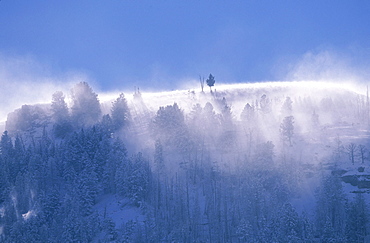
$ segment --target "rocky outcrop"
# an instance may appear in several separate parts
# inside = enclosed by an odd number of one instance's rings
[[[360,173],[362,174],[345,174],[340,178],[344,181],[343,182],[351,184],[352,186],[356,186],[360,189],[370,189],[370,174],[364,174]],[[364,172],[364,169],[359,169],[363,172]]]

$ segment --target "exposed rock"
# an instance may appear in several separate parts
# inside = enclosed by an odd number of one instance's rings
[[[356,186],[360,189],[365,189],[363,188],[370,189],[370,175],[346,175],[341,177],[341,178],[343,181],[343,182],[351,184],[352,186]]]

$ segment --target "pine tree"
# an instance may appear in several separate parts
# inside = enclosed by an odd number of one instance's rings
[[[121,187],[124,181],[122,181],[125,176],[125,171],[127,163],[127,151],[122,141],[117,138],[110,147],[107,161],[104,167],[103,182],[104,187],[106,192],[116,193],[117,189],[116,187],[118,183]]]
[[[292,140],[294,133],[294,117],[292,116],[286,116],[280,126],[280,131],[282,139],[285,145],[287,142],[289,146],[292,146]]]
[[[59,122],[64,120],[68,120],[69,116],[68,106],[67,106],[63,92],[59,91],[56,91],[52,96],[52,103],[51,105],[52,115],[54,122]]]
[[[365,238],[367,235],[367,228],[369,221],[369,215],[368,208],[365,201],[364,197],[361,193],[357,193],[354,201],[349,204],[348,217],[346,224],[346,238],[348,242],[365,242]]]
[[[152,133],[155,139],[160,139],[163,146],[167,146],[170,147],[178,153],[179,155],[184,156],[188,153],[191,146],[191,142],[189,138],[189,134],[188,129],[185,122],[185,118],[183,112],[175,102],[175,104],[164,107],[160,107],[153,121],[152,126]]]
[[[155,170],[158,175],[158,177],[162,175],[163,175],[164,171],[164,166],[163,149],[162,145],[159,139],[155,141],[155,149],[154,160]]]
[[[114,132],[114,127],[112,119],[110,115],[108,114],[107,114],[102,117],[102,120],[100,124],[100,129],[104,137],[111,138],[112,134],[113,130]]]
[[[267,114],[271,112],[271,102],[269,98],[268,98],[266,94],[263,94],[260,99],[259,106],[260,104],[260,110],[262,113],[263,114]]]
[[[23,172],[27,171],[28,168],[27,161],[28,160],[24,146],[19,135],[17,135],[14,144],[14,164],[15,162],[16,166],[19,166],[19,170],[23,173]]]
[[[116,241],[118,237],[118,233],[116,227],[115,229],[115,224],[111,218],[107,218],[103,221],[102,226],[103,229],[101,229],[105,232],[104,241],[105,242],[114,242]]]
[[[212,89],[211,89],[214,85],[215,83],[215,79],[213,75],[211,73],[206,81],[207,85],[210,87],[210,91],[212,92]]]
[[[65,101],[65,98],[63,92],[59,91],[55,93],[54,93],[52,97],[52,102],[51,107],[52,113],[52,117],[54,124],[54,128],[53,126],[55,136],[58,137],[63,137],[72,130],[72,126],[70,122],[68,107]]]
[[[300,222],[299,217],[297,213],[290,203],[285,203],[287,204],[284,204],[280,211],[278,215],[279,225],[279,229],[275,230],[279,235],[278,237],[279,241],[288,242],[298,242],[301,234],[300,227]]]
[[[91,214],[92,212],[92,208],[95,204],[95,200],[97,195],[99,191],[99,187],[97,175],[94,169],[94,166],[91,160],[90,160],[85,156],[83,157],[85,166],[81,173],[79,174],[78,181],[78,185],[80,205],[80,212],[83,216],[87,216]]]
[[[302,215],[302,240],[305,242],[312,242],[314,237],[314,229],[313,225],[308,216],[306,212],[304,211]]]
[[[244,108],[240,116],[242,121],[246,123],[252,123],[254,125],[253,123],[255,122],[255,114],[254,107],[247,103]]]
[[[51,222],[56,214],[60,206],[60,192],[56,189],[58,188],[53,188],[51,191],[51,192],[46,195],[46,199],[42,202],[43,204],[43,213],[46,220],[46,221]]]
[[[129,161],[129,168],[128,166],[129,173],[125,181],[126,186],[127,190],[125,194],[135,206],[139,206],[147,199],[147,195],[149,187],[149,174],[150,172],[147,161],[146,162],[141,153],[139,153],[133,157]]]
[[[101,110],[99,101],[97,97],[98,96],[86,82],[79,82],[72,90],[72,99],[73,103],[72,108],[72,117],[74,124],[77,124],[77,127],[91,126],[99,121],[101,114]]]
[[[10,172],[8,172],[6,167],[1,156],[0,157],[0,205],[4,203],[7,198],[9,194],[10,189],[10,185],[8,179],[7,180],[8,174]]]
[[[292,104],[293,102],[290,97],[286,97],[286,99],[283,104],[281,110],[282,114],[285,116],[291,116],[292,114]]]
[[[2,137],[1,135],[0,149],[1,155],[6,158],[7,157],[13,156],[13,144],[10,136],[9,136],[7,131],[4,131]]]
[[[121,129],[121,128],[126,126],[130,123],[131,119],[131,116],[130,111],[128,107],[127,102],[123,93],[122,92],[119,96],[113,103],[111,111],[112,116],[112,120],[114,128],[117,130]]]
[[[4,131],[3,135],[1,136],[0,147],[0,154],[2,158],[4,167],[8,181],[13,184],[14,184],[16,178],[20,170],[20,161],[16,160],[15,153],[12,140],[7,131]]]
[[[316,216],[316,225],[319,233],[324,241],[334,238],[338,239],[342,239],[345,231],[346,207],[346,200],[341,183],[341,179],[334,175],[323,177],[323,181],[320,187],[317,195]]]

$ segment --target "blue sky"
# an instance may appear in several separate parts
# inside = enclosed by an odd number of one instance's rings
[[[37,75],[62,77],[69,73],[83,73],[102,90],[125,89],[140,86],[142,90],[149,89],[165,89],[170,90],[179,87],[184,80],[197,79],[199,74],[206,76],[211,72],[216,78],[216,82],[248,82],[297,78],[293,73],[298,69],[308,73],[317,72],[317,67],[310,69],[313,64],[320,68],[324,65],[341,69],[345,68],[367,74],[366,69],[370,63],[370,1],[272,1],[254,0],[234,1],[218,0],[194,0],[178,1],[172,0],[144,1],[124,0],[90,1],[52,1],[0,0],[0,54],[5,64],[8,59],[21,58],[37,63]],[[20,70],[12,70],[16,73],[22,72],[22,66],[18,66]],[[33,64],[25,69],[33,69]]]

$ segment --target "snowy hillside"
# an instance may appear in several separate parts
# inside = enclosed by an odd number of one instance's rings
[[[369,238],[367,205],[370,201],[370,145],[369,141],[370,105],[366,88],[345,84],[317,82],[268,82],[214,86],[211,90],[192,89],[163,92],[142,92],[97,95],[87,83],[76,84],[69,94],[54,92],[48,105],[24,105],[9,115],[0,145],[0,240],[7,242],[31,242],[48,240],[52,242],[251,242],[363,242]]]

